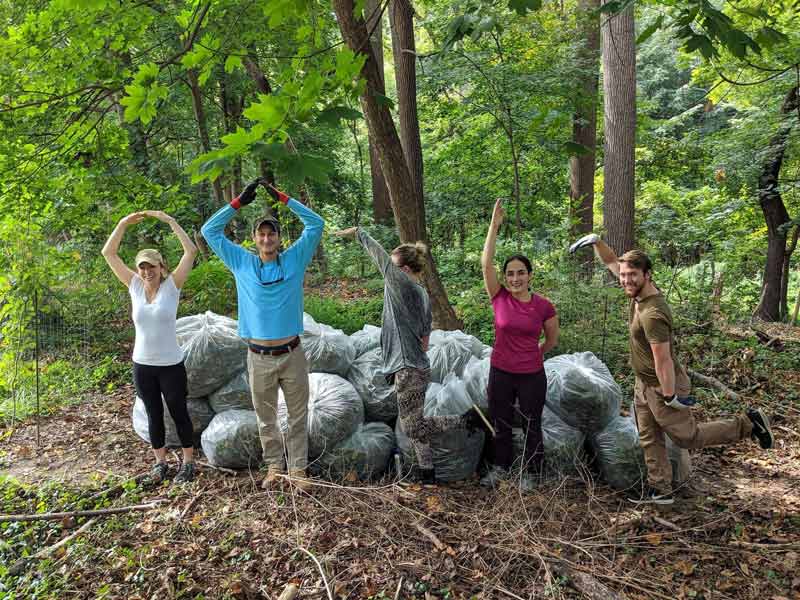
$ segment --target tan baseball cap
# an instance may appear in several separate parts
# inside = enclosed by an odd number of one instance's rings
[[[148,263],[154,266],[166,266],[162,256],[156,249],[143,249],[138,252],[135,259],[135,264],[137,267],[142,263]]]

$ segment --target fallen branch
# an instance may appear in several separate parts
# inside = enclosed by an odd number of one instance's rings
[[[730,544],[736,546],[748,548],[761,549],[784,550],[800,550],[800,542],[774,543],[759,543],[740,541],[731,541]]]
[[[92,518],[71,534],[52,545],[40,550],[33,555],[19,560],[9,568],[8,574],[12,576],[19,575],[29,563],[35,560],[41,559],[51,554],[90,528],[96,522],[97,518]]]
[[[158,503],[166,501],[164,500],[156,500],[146,504],[134,505],[122,507],[92,510],[45,513],[12,515],[14,514],[0,514],[0,523],[5,522],[16,522],[46,520],[59,520],[70,517],[76,518],[85,517],[105,516],[136,511],[148,511],[158,507]]]
[[[763,331],[751,326],[751,329],[755,332],[756,336],[759,340],[759,342],[763,344],[767,347],[771,347],[776,350],[779,351],[783,349],[783,343],[781,339],[777,337],[773,337]]]
[[[682,531],[681,527],[667,520],[654,515],[652,518],[655,522],[674,531]]]
[[[399,600],[403,582],[405,580],[404,579],[401,575],[396,592],[394,596],[394,600]]]
[[[590,600],[624,600],[625,598],[602,583],[588,573],[572,569],[563,564],[553,564],[553,570],[559,575],[567,578],[572,586],[583,595]]]
[[[207,468],[236,476],[239,473],[235,470],[223,467],[214,466],[209,463],[200,461],[196,461],[197,464]]]
[[[687,369],[689,375],[699,383],[712,387],[722,392],[735,401],[742,401],[744,400],[742,396],[732,390],[716,378],[699,373],[691,369]]]
[[[326,575],[322,566],[316,557],[308,550],[302,547],[299,547],[299,550],[303,552],[309,556],[313,560],[317,567],[322,577],[323,581],[329,600],[334,600]]]
[[[187,505],[180,515],[178,520],[182,521],[187,514],[188,514],[199,499],[204,493],[201,491],[193,497],[191,501]]]
[[[127,479],[112,487],[98,492],[88,498],[89,501],[94,501],[104,496],[107,497],[112,497],[123,490],[126,485],[133,480],[137,485],[147,477],[149,473],[145,472],[137,475],[135,477]]]
[[[437,550],[441,551],[445,549],[446,547],[438,538],[435,534],[423,526],[417,523],[415,526],[417,530],[430,540],[434,545]]]

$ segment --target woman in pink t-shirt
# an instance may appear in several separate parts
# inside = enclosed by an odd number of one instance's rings
[[[553,304],[547,299],[530,291],[531,264],[528,258],[522,255],[510,256],[504,264],[505,287],[499,283],[494,263],[497,233],[504,217],[502,200],[498,199],[495,204],[481,259],[484,282],[493,306],[495,335],[488,386],[489,409],[492,423],[496,431],[492,449],[492,466],[486,476],[481,479],[481,485],[493,486],[508,476],[512,461],[512,424],[516,401],[523,418],[525,433],[525,445],[520,486],[525,491],[532,489],[535,483],[533,475],[541,471],[544,455],[541,422],[547,387],[547,380],[543,365],[543,355],[557,344],[559,332],[558,318]],[[545,341],[539,343],[543,332]]]

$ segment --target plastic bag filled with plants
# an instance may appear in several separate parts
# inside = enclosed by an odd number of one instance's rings
[[[458,481],[471,477],[477,468],[483,449],[484,435],[482,431],[471,433],[463,429],[457,428],[434,436],[431,440],[434,466],[437,479],[446,482]],[[471,400],[463,382],[452,374],[446,380],[444,385],[433,383],[429,385],[426,395],[424,411],[425,416],[442,415],[462,415],[471,405]],[[417,458],[410,441],[398,419],[395,431],[397,447],[400,454],[403,472],[408,473],[417,466]]]
[[[193,428],[194,445],[198,445],[201,435],[214,417],[214,413],[205,398],[188,398],[187,407]],[[150,444],[149,427],[147,413],[143,400],[136,396],[132,411],[133,428],[140,438]],[[181,443],[174,422],[166,405],[162,400],[164,414],[165,436],[165,446],[172,448],[181,448]]]
[[[243,410],[235,409],[217,414],[203,433],[201,443],[204,454],[212,465],[229,468],[255,468],[262,462],[262,451],[255,412],[251,410]]]
[[[317,457],[350,437],[364,420],[364,409],[363,402],[353,386],[348,381],[337,375],[325,373],[309,373],[309,393],[307,423],[308,431],[308,453],[311,458]],[[278,398],[278,418],[282,432],[288,432],[288,415],[282,389]]]
[[[585,461],[584,444],[587,437],[583,432],[566,424],[554,413],[545,406],[542,415],[542,431],[545,456],[545,467],[548,471],[564,475],[577,473],[581,464]],[[521,460],[524,452],[525,436],[525,429],[516,427],[513,430],[513,445],[515,460]]]
[[[597,466],[603,479],[614,488],[619,490],[634,489],[640,487],[643,480],[646,476],[646,468],[636,426],[632,417],[616,416],[603,431],[589,435],[591,447],[595,453]]]
[[[443,383],[445,378],[450,374],[461,376],[466,365],[473,356],[469,340],[459,337],[441,335],[437,340],[437,344],[431,344],[427,353],[430,362],[431,382]]]
[[[471,357],[464,369],[462,377],[472,402],[485,409],[488,410],[488,383],[490,367],[490,358],[483,359],[474,357]]]
[[[221,387],[238,372],[246,368],[247,346],[238,335],[238,324],[235,320],[208,311],[205,313],[181,318],[177,320],[176,329],[178,342],[184,353],[184,361],[188,378],[188,396],[194,398],[205,397]]]
[[[363,402],[365,413],[365,420],[369,422],[378,421],[389,423],[397,417],[397,408],[395,390],[393,383],[389,383],[383,371],[383,363],[380,346],[363,354],[354,361],[347,375],[347,380],[353,385]]]
[[[253,410],[253,408],[247,369],[237,374],[220,388],[209,395],[209,403],[214,412],[219,413],[232,409]]]
[[[341,331],[324,324],[318,323],[309,315],[304,313],[303,319],[304,331],[301,336],[301,341],[309,366],[310,372],[333,373],[345,377],[356,355],[356,350],[352,340]]]
[[[489,347],[484,344],[476,337],[459,330],[433,330],[430,336],[429,343],[432,347],[444,344],[450,341],[457,341],[462,345],[468,348],[473,357],[481,357],[486,347]]]
[[[564,422],[589,434],[603,430],[620,411],[621,399],[621,391],[605,364],[590,352],[583,352],[557,356],[544,362],[548,381],[546,404]]]
[[[391,427],[384,423],[374,422],[359,425],[358,429],[347,439],[322,453],[320,457],[310,463],[310,468],[315,474],[335,480],[359,481],[367,481],[379,478],[389,467],[395,446],[395,436]]]
[[[376,348],[380,347],[381,328],[366,323],[362,329],[351,334],[350,338],[354,345],[356,352],[356,357],[360,356],[365,353]]]

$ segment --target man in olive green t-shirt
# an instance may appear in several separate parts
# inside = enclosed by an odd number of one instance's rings
[[[767,417],[760,409],[750,408],[744,413],[731,418],[702,423],[696,422],[690,408],[694,401],[690,396],[691,384],[687,373],[676,357],[671,310],[664,297],[652,281],[652,264],[648,256],[640,250],[632,250],[618,258],[612,249],[595,234],[589,234],[572,245],[569,252],[590,245],[609,270],[617,276],[625,293],[631,300],[629,320],[631,364],[635,374],[634,401],[637,425],[648,471],[648,486],[641,498],[632,502],[666,505],[674,502],[671,488],[672,472],[665,445],[665,433],[679,448],[694,449],[731,443],[751,437],[757,439],[762,448],[772,448],[773,438]]]

